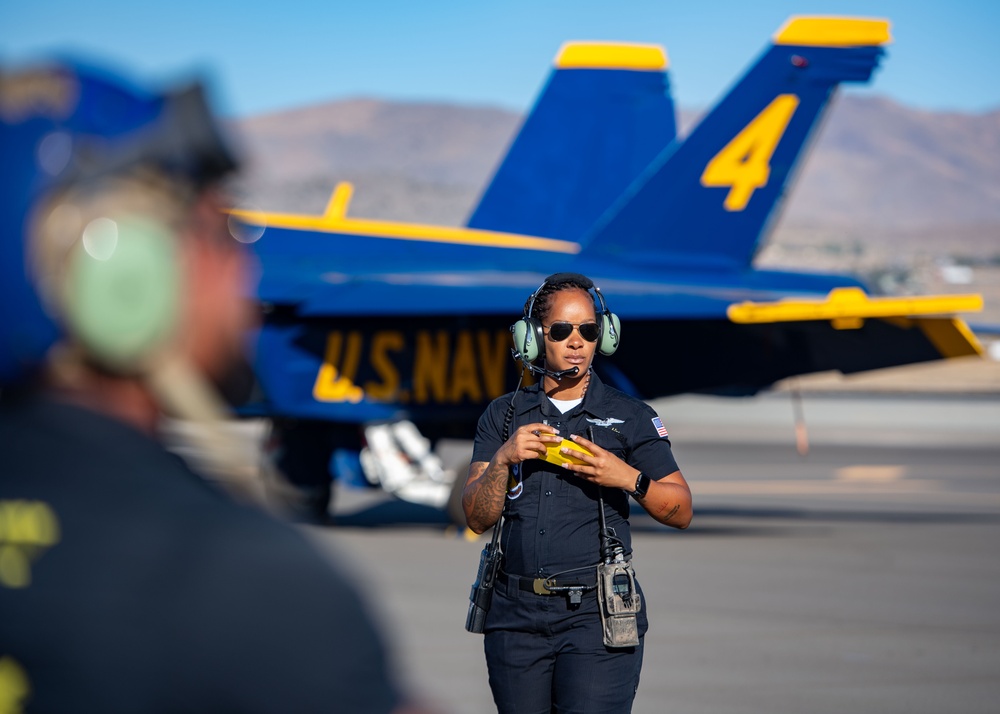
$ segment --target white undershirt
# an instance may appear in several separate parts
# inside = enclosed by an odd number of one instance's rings
[[[584,401],[582,397],[577,399],[566,400],[556,399],[549,397],[549,399],[560,412],[564,414]]]

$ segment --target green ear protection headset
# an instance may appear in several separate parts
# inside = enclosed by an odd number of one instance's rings
[[[98,188],[64,194],[44,219],[38,238],[42,244],[36,248],[48,300],[74,343],[81,347],[89,360],[114,373],[138,373],[170,344],[177,331],[182,281],[176,232],[180,206],[178,198],[142,181],[118,178],[102,181]]]
[[[596,287],[589,278],[577,273],[558,273],[548,277],[531,295],[524,316],[511,326],[514,346],[514,357],[527,367],[545,354],[545,347],[542,322],[533,315],[534,304],[539,294],[547,285],[557,285],[570,282],[586,286],[587,291],[593,290],[599,303],[598,322],[600,329],[596,350],[601,354],[607,356],[614,354],[620,343],[620,321],[616,314],[609,311],[600,288]]]

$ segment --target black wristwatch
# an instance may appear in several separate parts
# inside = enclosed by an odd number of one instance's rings
[[[640,472],[637,477],[634,489],[631,493],[631,497],[638,499],[644,497],[647,493],[651,481],[649,477]]]

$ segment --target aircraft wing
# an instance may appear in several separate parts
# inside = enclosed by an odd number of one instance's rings
[[[837,369],[845,373],[980,353],[981,347],[955,312],[981,307],[979,296],[952,296],[904,301],[868,297],[859,287],[842,287],[848,280],[835,276],[802,274],[727,276],[708,274],[667,281],[660,276],[613,273],[590,266],[596,283],[608,294],[609,307],[622,319],[622,342],[614,358],[599,358],[594,367],[614,386],[646,399],[691,391],[724,394],[751,394],[787,376]],[[518,307],[543,280],[549,271],[512,273],[499,271],[432,271],[361,274],[328,286],[298,306],[275,309],[261,332],[258,355],[259,371],[271,413],[359,421],[386,419],[403,414],[419,420],[474,418],[485,402],[513,388],[519,375],[511,356],[510,325],[518,318]]]

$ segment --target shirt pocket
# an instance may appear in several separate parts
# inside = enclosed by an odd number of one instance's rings
[[[571,472],[565,473],[566,485],[565,503],[568,510],[598,517],[599,510],[598,503],[598,495],[603,495],[606,509],[615,499],[615,495],[611,489],[603,489],[603,494],[599,494],[600,489],[597,485],[583,480],[576,476]],[[583,434],[598,446],[626,462],[629,451],[625,436],[606,427],[595,426],[592,430],[593,439],[589,434]]]
[[[630,450],[628,446],[626,437],[619,432],[613,430],[609,427],[594,427],[592,431],[594,437],[592,441],[602,448],[610,452],[623,461],[627,461]]]
[[[567,512],[582,513],[596,517],[598,513],[598,489],[596,485],[582,479],[571,472],[567,471],[559,475],[557,488],[558,501]]]

